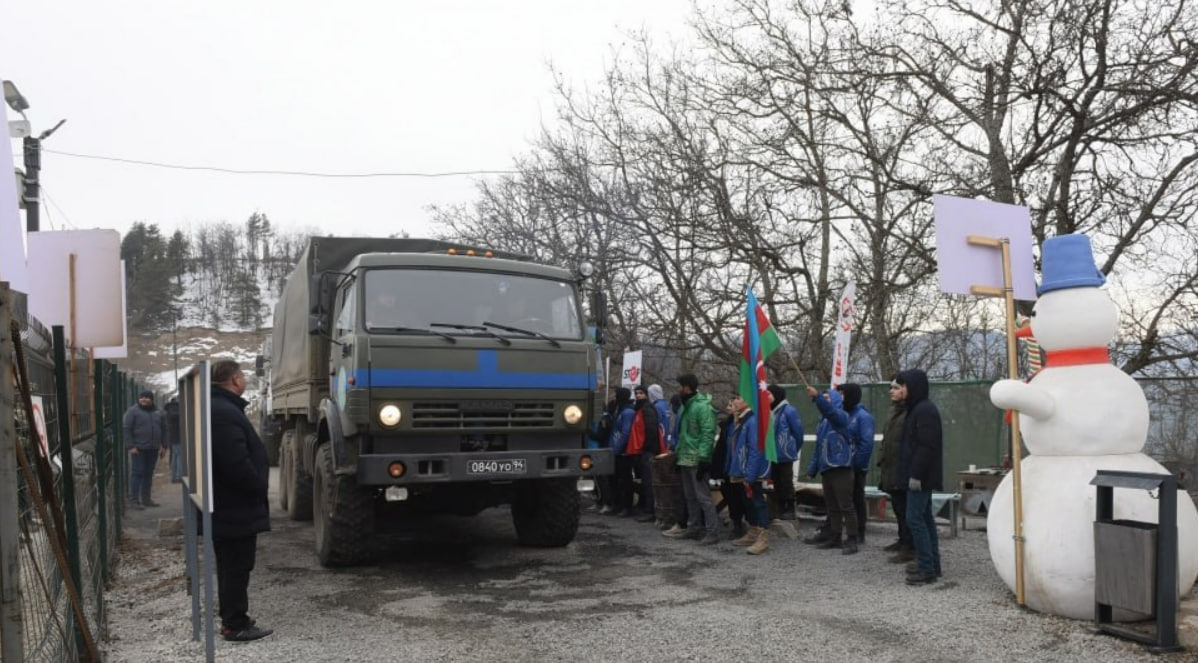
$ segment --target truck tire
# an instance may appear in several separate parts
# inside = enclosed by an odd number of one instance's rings
[[[284,448],[282,461],[286,463],[280,465],[280,475],[284,477],[283,482],[287,488],[286,497],[282,498],[286,503],[286,508],[289,518],[294,521],[307,521],[313,519],[313,480],[311,475],[304,471],[300,454],[300,446],[296,435],[291,435],[289,444]]]
[[[537,547],[560,547],[569,544],[577,533],[580,517],[580,500],[577,488],[577,480],[573,478],[533,480],[518,482],[511,507],[518,540],[521,545]]]
[[[374,505],[371,493],[357,485],[352,476],[336,475],[332,450],[330,444],[326,443],[317,450],[314,477],[314,518],[317,556],[322,566],[331,567],[356,565],[366,560],[369,556],[374,524]]]

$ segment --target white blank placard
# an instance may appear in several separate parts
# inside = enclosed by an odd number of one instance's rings
[[[31,314],[47,326],[62,325],[69,343],[75,347],[119,346],[125,343],[122,304],[120,254],[120,234],[114,229],[95,229],[28,233],[28,248],[30,289],[29,304]],[[76,257],[74,278],[75,298],[75,327],[77,338],[71,338],[70,283],[70,257],[73,253]]]

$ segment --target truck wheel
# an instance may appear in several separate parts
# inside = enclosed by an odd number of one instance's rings
[[[311,475],[304,471],[300,454],[300,446],[296,436],[292,435],[284,453],[286,460],[286,467],[280,467],[280,474],[285,477],[284,482],[287,488],[286,503],[287,512],[290,519],[294,521],[305,521],[313,519],[313,480]]]
[[[519,543],[526,546],[545,547],[560,547],[569,544],[577,533],[580,517],[580,501],[575,478],[524,481],[517,484],[512,506],[513,519]]]
[[[321,565],[327,567],[357,565],[368,558],[372,539],[374,520],[374,505],[371,493],[358,486],[353,477],[336,474],[331,444],[325,443],[317,451],[314,481],[314,518],[317,554]]]

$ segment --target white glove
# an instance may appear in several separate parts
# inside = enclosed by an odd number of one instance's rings
[[[921,480],[914,478],[910,478],[908,486],[909,491],[922,491],[922,485]]]

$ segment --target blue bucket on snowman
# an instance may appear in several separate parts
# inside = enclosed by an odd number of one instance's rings
[[[1065,234],[1045,240],[1042,247],[1042,280],[1037,290],[1039,296],[1057,290],[1085,287],[1099,287],[1105,283],[1105,277],[1097,267],[1093,256],[1090,239],[1086,234]]]

